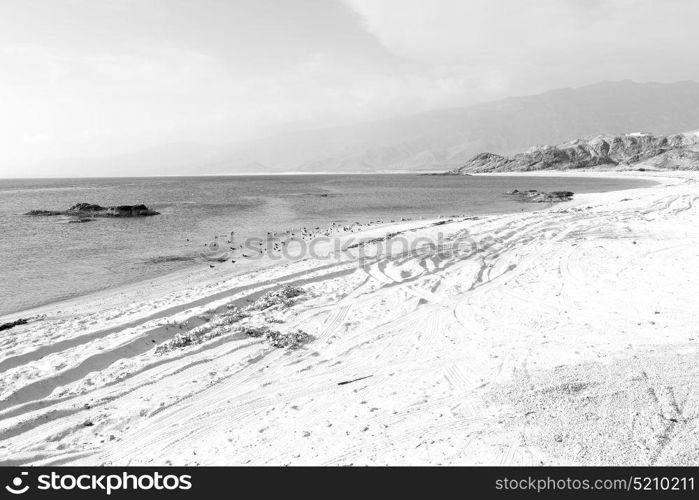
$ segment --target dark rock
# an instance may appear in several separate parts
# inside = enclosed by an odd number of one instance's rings
[[[52,216],[61,215],[64,213],[59,211],[43,210],[32,210],[23,215],[36,216]]]
[[[10,329],[16,326],[23,325],[28,323],[28,319],[21,318],[19,319],[11,322],[0,324],[0,331]]]
[[[104,208],[99,205],[95,204],[83,203],[79,203],[74,205],[67,210],[70,212],[93,212],[105,210]]]
[[[81,218],[80,222],[88,221],[90,218],[105,217],[141,217],[159,215],[159,213],[142,204],[136,205],[125,205],[105,207],[96,204],[84,203],[79,203],[74,205],[67,210],[63,211],[39,210],[33,210],[24,214],[31,216],[53,216],[60,215],[75,216]]]
[[[560,202],[572,200],[574,193],[569,191],[564,191],[542,192],[535,190],[520,191],[516,189],[506,193],[507,195],[516,197],[519,201],[528,202]]]

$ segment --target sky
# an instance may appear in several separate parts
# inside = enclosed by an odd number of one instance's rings
[[[30,173],[33,165],[59,159],[105,157],[174,143],[236,144],[290,130],[334,126],[472,104],[509,96],[536,93],[555,88],[580,86],[604,80],[660,81],[699,80],[699,35],[695,25],[699,15],[699,1],[687,0],[375,0],[0,0],[0,177],[15,177]]]

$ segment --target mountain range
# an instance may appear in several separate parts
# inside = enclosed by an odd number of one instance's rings
[[[500,155],[511,154],[535,144],[556,144],[582,137],[642,132],[665,136],[699,128],[699,83],[688,81],[672,83],[638,83],[630,81],[604,82],[582,87],[553,90],[535,95],[516,97],[460,108],[445,109],[341,127],[289,131],[252,142],[215,146],[179,143],[113,158],[80,161],[80,169],[88,167],[101,175],[174,175],[285,172],[295,171],[320,172],[432,171],[456,169],[467,164],[475,154],[485,151]],[[69,173],[71,162],[61,162],[60,169]]]
[[[699,170],[699,131],[664,136],[645,133],[635,133],[616,135],[600,135],[589,138],[578,139],[554,146],[535,146],[523,152],[507,157],[497,154],[486,152],[478,154],[458,168],[450,172],[454,174],[525,171],[554,169],[563,170],[586,168],[629,168],[687,170]]]

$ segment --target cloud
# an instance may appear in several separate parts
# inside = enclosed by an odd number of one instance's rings
[[[624,79],[671,81],[699,78],[699,67],[694,63],[699,44],[693,23],[699,16],[699,2],[692,0],[544,0],[338,0],[334,2],[295,2],[293,6],[260,2],[209,2],[205,8],[182,1],[162,9],[143,2],[117,0],[107,4],[77,0],[60,2],[2,3],[0,21],[0,101],[5,105],[0,121],[0,177],[9,166],[44,158],[109,155],[172,142],[235,143],[298,127],[329,126],[406,114],[599,81]]]
[[[0,99],[9,102],[4,119],[0,118],[0,174],[17,161],[30,162],[43,158],[103,156],[138,150],[154,145],[184,140],[205,143],[237,143],[267,135],[301,123],[322,126],[376,119],[449,105],[467,90],[467,80],[438,72],[402,73],[382,72],[347,62],[320,51],[265,73],[242,71],[224,64],[214,56],[182,48],[150,47],[124,52],[67,49],[34,44],[13,44],[0,48],[0,63],[8,75],[0,85]]]
[[[699,39],[693,26],[699,14],[699,3],[694,0],[671,0],[660,3],[650,0],[476,0],[435,0],[428,2],[421,0],[344,0],[345,4],[359,15],[366,30],[391,52],[402,57],[425,64],[435,64],[494,75],[515,85],[519,82],[549,82],[547,87],[551,88],[573,76],[579,80],[632,78],[662,80],[699,77],[699,71],[691,61],[699,46]]]
[[[131,52],[78,50],[38,44],[10,44],[0,47],[0,64],[4,76],[0,86],[0,101],[5,102],[5,112],[0,120],[0,168],[22,161],[32,161],[45,156],[73,156],[109,154],[115,151],[134,149],[165,140],[177,130],[182,131],[201,122],[201,110],[212,111],[212,94],[220,96],[220,69],[210,57],[194,51],[163,47],[150,47]]]
[[[227,88],[228,96],[221,108],[221,115],[244,120],[249,124],[311,122],[332,124],[361,120],[369,120],[427,110],[453,103],[455,98],[463,95],[468,85],[466,80],[430,71],[422,73],[406,73],[378,72],[339,61],[327,54],[319,52],[272,74],[241,78]]]

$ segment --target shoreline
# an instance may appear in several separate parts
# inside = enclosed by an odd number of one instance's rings
[[[333,175],[432,175],[436,174],[447,176],[451,175],[458,176],[458,174],[449,174],[444,170],[417,170],[413,171],[399,170],[388,170],[386,171],[370,171],[366,172],[352,171],[323,171],[313,172],[297,171],[258,173],[254,172],[248,173],[233,173],[186,175],[171,175],[149,176],[142,177],[134,176],[102,177],[18,177],[0,178],[0,181],[22,181],[100,179],[126,179],[131,178],[138,179],[183,178],[214,177],[247,176],[266,176]],[[550,173],[554,176],[558,174],[575,176],[577,172],[584,175],[590,173],[614,173],[627,174],[641,171],[635,170],[625,170],[621,169],[615,170],[607,169],[603,170],[583,169],[569,169],[567,170],[547,170],[477,173],[469,173],[468,176],[500,176],[539,175],[544,176]],[[640,173],[665,173],[661,170],[649,170]]]
[[[650,187],[578,195],[571,201],[533,211],[467,218],[418,220],[371,228],[362,235],[371,241],[399,231],[410,241],[436,241],[440,233],[452,248],[475,248],[463,254],[416,250],[359,261],[351,257],[291,262],[233,276],[171,278],[46,309],[45,316],[1,335],[0,384],[0,465],[208,465],[489,464],[524,465],[571,464],[682,465],[698,459],[692,443],[662,423],[698,409],[690,397],[697,374],[697,314],[692,302],[699,290],[691,272],[699,267],[699,188],[697,172],[669,172]],[[269,327],[286,335],[302,329],[310,340],[296,350],[278,349],[238,328]],[[300,288],[302,294],[290,301],[259,310],[258,300],[283,285]],[[230,326],[223,319],[239,308],[249,315]],[[188,345],[171,344],[178,335],[204,335]],[[689,419],[680,432],[695,432]],[[649,387],[655,387],[656,402],[649,401]],[[646,448],[635,446],[635,438],[649,444]]]
[[[188,282],[193,279],[198,281],[204,287],[209,281],[216,281],[224,277],[228,279],[271,267],[287,265],[295,261],[287,260],[271,262],[264,258],[251,260],[237,259],[236,269],[223,271],[224,276],[204,276],[212,273],[206,268],[207,262],[197,262],[173,271],[165,271],[146,278],[128,282],[123,284],[90,291],[86,293],[79,292],[57,299],[52,299],[28,308],[0,314],[0,324],[17,317],[34,317],[63,308],[71,308],[86,300],[95,300],[106,299],[110,296],[134,294],[140,287],[153,286],[157,288],[169,287],[171,283],[181,281]],[[645,172],[641,173],[620,171],[560,171],[551,170],[547,171],[488,173],[470,175],[482,177],[562,177],[627,179],[631,178],[661,183],[658,179],[667,179],[667,176],[653,176]],[[385,228],[387,232],[392,232],[392,226],[400,227],[402,223],[398,222],[394,223],[387,222],[375,226],[371,229]],[[440,219],[414,219],[410,222],[432,222]],[[485,213],[477,217],[492,217],[503,214]],[[583,196],[596,193],[576,193],[575,201]],[[216,264],[216,269],[220,271],[225,262]],[[548,206],[527,210],[532,211],[545,210]],[[638,188],[627,188],[620,191]]]
[[[177,175],[179,174],[140,177],[136,176],[98,177],[36,177],[22,178],[18,177],[0,178],[0,181],[7,180],[25,180],[29,181],[44,180],[52,180],[93,179],[121,179],[126,178],[147,179],[170,178],[224,177],[237,176],[272,176],[329,175],[391,175],[410,174],[437,173],[444,172],[440,170],[420,171],[390,170],[385,171],[369,171],[365,172],[355,171],[296,171],[274,172],[259,173],[255,172],[243,173],[229,173],[209,174],[187,175]]]

